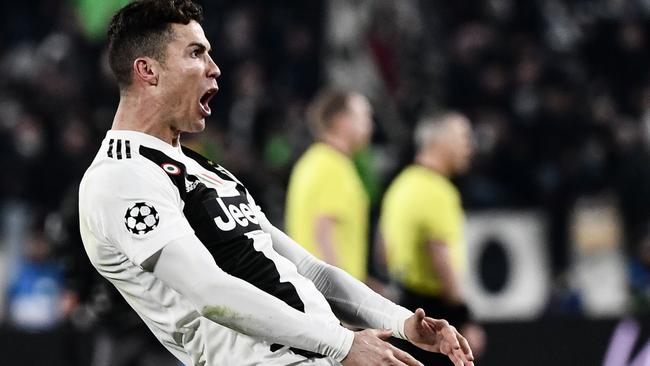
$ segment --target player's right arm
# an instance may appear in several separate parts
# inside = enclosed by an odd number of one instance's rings
[[[169,242],[157,256],[153,272],[159,278],[192,301],[203,316],[215,322],[228,327],[241,333],[263,339],[271,343],[280,343],[326,355],[351,366],[371,364],[404,365],[421,365],[413,357],[385,342],[391,332],[372,330],[354,333],[337,324],[316,319],[287,305],[279,299],[264,292],[249,283],[226,274],[216,264],[207,250],[195,236],[191,235]]]
[[[277,298],[238,278],[231,276],[220,269],[208,251],[194,234],[172,240],[156,255],[153,270],[154,275],[190,300],[201,314],[208,319],[244,334],[263,339],[272,343],[280,343],[330,356],[340,361],[347,355],[354,337],[353,333],[336,323],[321,321],[291,307]]]

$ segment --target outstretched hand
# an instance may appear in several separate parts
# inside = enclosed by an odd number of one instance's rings
[[[391,336],[391,330],[381,330],[370,329],[356,332],[355,333],[354,340],[351,348],[347,356],[341,363],[345,366],[370,366],[381,365],[404,366],[422,366],[422,364],[406,352],[399,349],[386,342]]]
[[[452,326],[445,320],[434,319],[426,316],[423,309],[418,308],[414,314],[405,321],[405,333],[408,340],[413,344],[424,350],[441,353],[447,356],[453,362],[455,366],[474,366],[474,358],[470,347],[466,339]]]

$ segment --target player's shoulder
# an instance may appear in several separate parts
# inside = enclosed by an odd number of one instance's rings
[[[135,178],[140,179],[149,177],[151,172],[155,170],[155,165],[149,163],[144,159],[136,157],[129,161],[115,161],[107,159],[96,161],[90,166],[84,175],[82,182],[89,181],[99,181],[110,185],[114,182],[118,182],[122,181],[126,178]]]
[[[402,200],[423,202],[430,198],[437,199],[443,192],[440,188],[440,183],[437,178],[424,168],[417,165],[410,165],[400,172],[393,180],[390,184],[386,193],[386,197],[395,200]]]
[[[448,205],[453,203],[458,200],[459,193],[457,189],[448,177],[421,166],[413,165],[405,173],[404,180],[402,184],[403,190],[416,194],[425,201],[434,200],[437,205]]]
[[[137,142],[127,138],[120,138],[109,135],[103,142],[94,160],[83,176],[80,185],[80,193],[100,193],[105,192],[114,193],[120,189],[127,189],[131,187],[146,187],[163,182],[167,179],[161,167],[142,155],[140,152],[142,148],[147,148]]]
[[[333,164],[338,163],[342,161],[346,161],[348,159],[343,154],[335,149],[331,146],[325,143],[317,142],[312,145],[304,154],[305,159],[313,160],[326,163]]]
[[[134,158],[134,160],[118,162],[105,159],[93,163],[86,172],[83,177],[80,184],[80,198],[87,196],[95,197],[107,194],[111,195],[127,189],[133,189],[159,183],[161,176],[150,163]]]
[[[432,170],[416,164],[414,164],[405,168],[399,175],[397,179],[401,184],[406,184],[412,186],[417,186],[422,189],[441,186],[446,184],[447,178]]]
[[[333,148],[322,143],[315,143],[302,155],[296,164],[293,174],[303,179],[324,179],[330,176],[336,176],[340,177],[345,175],[347,166],[351,162],[347,162],[345,157],[341,157],[339,152],[333,151]]]

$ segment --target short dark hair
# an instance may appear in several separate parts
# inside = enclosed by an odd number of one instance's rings
[[[335,117],[349,109],[349,101],[354,92],[348,90],[336,89],[329,89],[321,91],[308,108],[308,122],[313,134],[317,137],[329,130]]]
[[[132,65],[134,60],[139,57],[145,56],[153,58],[162,63],[164,59],[166,46],[173,37],[171,23],[188,24],[192,21],[203,22],[202,8],[191,0],[137,0],[123,7],[113,16],[108,29],[108,54],[109,64],[121,90],[129,86],[132,79]]]

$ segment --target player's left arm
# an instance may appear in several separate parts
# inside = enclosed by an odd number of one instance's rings
[[[445,354],[457,365],[473,365],[473,356],[467,341],[451,326],[445,321],[426,317],[423,309],[418,309],[415,314],[376,293],[364,284],[342,270],[317,259],[284,233],[271,224],[262,213],[258,213],[258,219],[263,230],[271,235],[275,250],[295,264],[299,273],[311,280],[328,301],[339,318],[349,324],[365,328],[388,329],[392,331],[393,336],[407,340],[421,348],[431,351]]]

